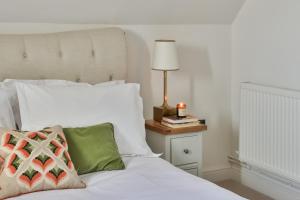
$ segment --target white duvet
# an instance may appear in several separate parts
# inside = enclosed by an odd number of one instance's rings
[[[87,185],[87,189],[67,190],[60,190],[34,193],[21,196],[13,199],[23,200],[75,200],[79,199],[96,200],[170,200],[242,200],[243,198],[212,183],[189,174],[173,166],[167,162],[159,158],[147,158],[138,157],[134,158],[124,158],[127,170],[107,172],[102,172],[86,175],[81,177],[82,179]]]

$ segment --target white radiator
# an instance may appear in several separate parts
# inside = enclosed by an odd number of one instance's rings
[[[297,182],[300,182],[300,92],[291,90],[275,88],[248,83],[242,83],[241,88],[240,132],[239,147],[239,159],[242,161],[254,166]]]

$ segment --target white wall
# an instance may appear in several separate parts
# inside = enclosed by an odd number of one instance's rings
[[[300,90],[300,26],[299,22],[300,18],[300,0],[247,0],[237,17],[232,26],[232,108],[233,134],[234,139],[233,146],[233,151],[238,150],[239,99],[239,82],[248,81],[275,86]]]
[[[180,71],[169,73],[169,96],[170,102],[173,106],[180,101],[187,102],[190,111],[196,115],[207,119],[208,127],[208,131],[204,136],[204,171],[211,170],[220,169],[228,167],[227,157],[230,153],[231,146],[230,141],[231,131],[230,98],[230,26],[226,25],[178,25],[162,26],[154,25],[149,26],[143,25],[132,25],[128,26],[120,26],[127,32],[129,56],[129,80],[135,82],[140,82],[142,85],[142,96],[144,97],[145,111],[146,118],[152,118],[152,106],[162,104],[162,73],[155,71],[151,71],[151,57],[153,42],[155,39],[164,38],[177,40],[178,47],[181,65]],[[53,24],[0,24],[0,33],[16,33],[49,32],[84,28],[103,27],[100,25],[75,25]]]

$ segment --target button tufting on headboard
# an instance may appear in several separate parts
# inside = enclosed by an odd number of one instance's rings
[[[109,79],[109,81],[112,81],[113,79],[113,74],[110,74]]]
[[[27,53],[25,51],[23,54],[23,58],[26,59],[27,57]]]
[[[40,79],[41,77],[49,79],[63,79],[94,83],[106,81],[112,79],[127,79],[127,54],[126,41],[124,31],[118,28],[103,28],[105,29],[86,30],[44,34],[12,35],[0,35],[0,81],[6,78],[29,79]],[[19,59],[21,54],[23,59]],[[30,60],[28,56],[30,54]]]

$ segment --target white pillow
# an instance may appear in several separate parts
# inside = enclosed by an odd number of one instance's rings
[[[16,83],[25,83],[37,85],[62,85],[66,86],[75,85],[80,85],[91,86],[90,84],[86,83],[81,83],[64,80],[47,79],[37,80],[27,80],[9,79],[5,79],[3,83],[2,84],[2,88],[5,90],[9,97],[9,100],[11,104],[13,110],[14,116],[17,126],[18,124],[19,129],[22,125],[20,117],[19,105],[17,95],[16,87]],[[118,84],[122,84],[126,82],[123,80],[116,80],[114,81],[110,81],[97,84],[99,86],[108,86]]]
[[[19,128],[21,127],[21,121],[20,116],[19,105],[17,96],[16,85],[18,83],[28,83],[36,85],[71,85],[78,84],[78,83],[70,81],[62,80],[50,80],[52,79],[46,80],[48,79],[42,80],[21,80],[11,79],[7,79],[3,81],[2,88],[7,92],[9,96],[9,100],[11,104],[13,110],[15,121]],[[87,83],[79,83],[85,85],[90,85]]]
[[[153,155],[146,142],[145,137],[144,119],[140,97],[138,84],[122,84],[106,87],[92,86],[88,87],[84,86],[40,86],[18,83],[17,88],[21,114],[22,124],[22,130],[39,130],[45,127],[55,125],[60,125],[64,127],[81,127],[110,122],[114,124],[116,141],[118,145],[119,150],[122,155]]]
[[[16,127],[16,126],[12,109],[11,105],[9,101],[8,95],[5,90],[1,89],[0,90],[0,127],[11,129],[15,129]]]

